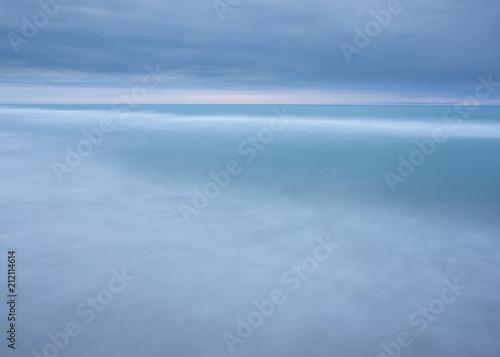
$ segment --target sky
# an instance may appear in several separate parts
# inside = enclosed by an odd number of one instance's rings
[[[0,8],[0,103],[110,103],[133,92],[141,103],[268,104],[440,104],[460,103],[474,92],[480,75],[500,80],[500,1],[496,0],[359,0],[186,0],[182,1],[158,0],[127,1],[119,0],[52,0],[32,1],[2,1]],[[142,91],[144,79],[150,77],[147,67],[161,77],[154,89]],[[480,104],[500,105],[500,94]]]

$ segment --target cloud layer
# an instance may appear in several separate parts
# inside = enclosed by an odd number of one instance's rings
[[[352,62],[348,63],[339,45],[343,42],[355,46],[355,27],[364,30],[367,23],[374,20],[371,11],[380,12],[388,7],[388,1],[366,0],[354,2],[343,0],[283,1],[246,0],[223,14],[224,21],[220,20],[211,0],[196,0],[185,2],[147,0],[139,3],[108,0],[73,1],[55,6],[52,0],[40,2],[28,1],[3,3],[0,8],[4,15],[0,23],[1,82],[0,91],[3,102],[97,102],[137,83],[144,74],[144,67],[159,64],[169,75],[155,102],[168,102],[169,93],[185,93],[176,101],[185,102],[196,93],[204,93],[198,102],[221,101],[229,91],[241,102],[277,101],[295,101],[312,102],[317,94],[317,101],[328,103],[343,101],[337,97],[346,92],[352,94],[345,102],[363,102],[363,95],[388,96],[386,102],[392,102],[394,96],[401,96],[401,102],[441,102],[435,98],[454,98],[468,95],[478,76],[488,74],[499,75],[500,51],[497,45],[500,32],[500,2],[492,0],[401,1],[401,10],[359,53],[352,54]],[[23,35],[24,18],[35,24],[37,32],[31,39]],[[43,18],[41,6],[53,12]]]

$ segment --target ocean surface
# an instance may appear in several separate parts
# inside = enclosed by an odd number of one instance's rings
[[[144,105],[118,110],[102,105],[62,105],[40,106],[0,105],[0,281],[2,300],[7,301],[7,251],[16,251],[16,350],[7,347],[9,304],[0,304],[1,356],[129,356],[160,357],[285,356],[289,357],[500,356],[500,107],[482,107],[465,115],[449,107],[385,106],[318,106]]]

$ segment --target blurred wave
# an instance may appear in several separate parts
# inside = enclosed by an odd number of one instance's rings
[[[237,150],[240,144],[267,126],[274,116],[270,107],[249,110],[221,108],[225,115],[193,108],[184,115],[159,107],[135,110],[127,119],[115,121],[116,130],[104,135],[102,143],[59,183],[51,165],[55,161],[65,163],[67,145],[74,148],[84,137],[81,131],[99,128],[99,120],[111,114],[104,107],[0,107],[1,250],[17,249],[21,304],[19,354],[28,357],[52,341],[46,335],[62,330],[68,321],[76,321],[83,330],[59,355],[75,357],[108,354],[127,356],[229,356],[222,334],[235,333],[238,317],[246,318],[254,310],[253,301],[267,299],[274,288],[286,291],[286,300],[245,343],[234,346],[236,356],[377,356],[384,352],[379,344],[395,341],[399,331],[409,331],[415,342],[401,352],[405,355],[498,356],[500,324],[499,290],[500,232],[499,108],[490,108],[454,130],[441,121],[442,108],[400,109],[378,107],[372,119],[365,108],[315,109],[287,107],[293,117],[285,130],[276,133],[251,163]],[[392,194],[383,173],[397,170],[398,158],[416,149],[415,138],[428,138],[437,126],[449,131],[449,138]],[[236,160],[244,170],[186,225],[178,205],[191,204],[195,189],[201,190],[211,179],[209,172],[224,170],[228,161]],[[444,280],[456,277],[469,288],[419,335],[407,322],[410,315],[440,295]],[[312,254],[318,237],[330,236],[340,247],[293,293],[282,281],[283,272]],[[137,278],[88,324],[76,312],[77,306],[108,286],[111,270],[124,268]]]

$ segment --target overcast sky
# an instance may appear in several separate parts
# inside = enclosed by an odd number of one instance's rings
[[[146,102],[155,103],[390,103],[442,103],[457,102],[474,93],[480,75],[491,75],[500,81],[500,0],[402,0],[397,14],[392,14],[388,25],[380,29],[367,46],[350,55],[350,64],[340,48],[341,42],[354,47],[355,27],[362,29],[373,19],[371,12],[388,9],[388,0],[242,0],[230,0],[234,5],[220,17],[210,0],[161,1],[157,0],[128,1],[120,0],[65,0],[55,15],[43,17],[38,1],[9,0],[1,2],[0,45],[0,102],[5,103],[106,103],[142,84],[147,65],[154,69],[159,64],[163,81],[157,88],[149,92]],[[31,39],[22,34],[23,17],[35,24],[36,33]],[[499,92],[486,104],[500,103]]]

